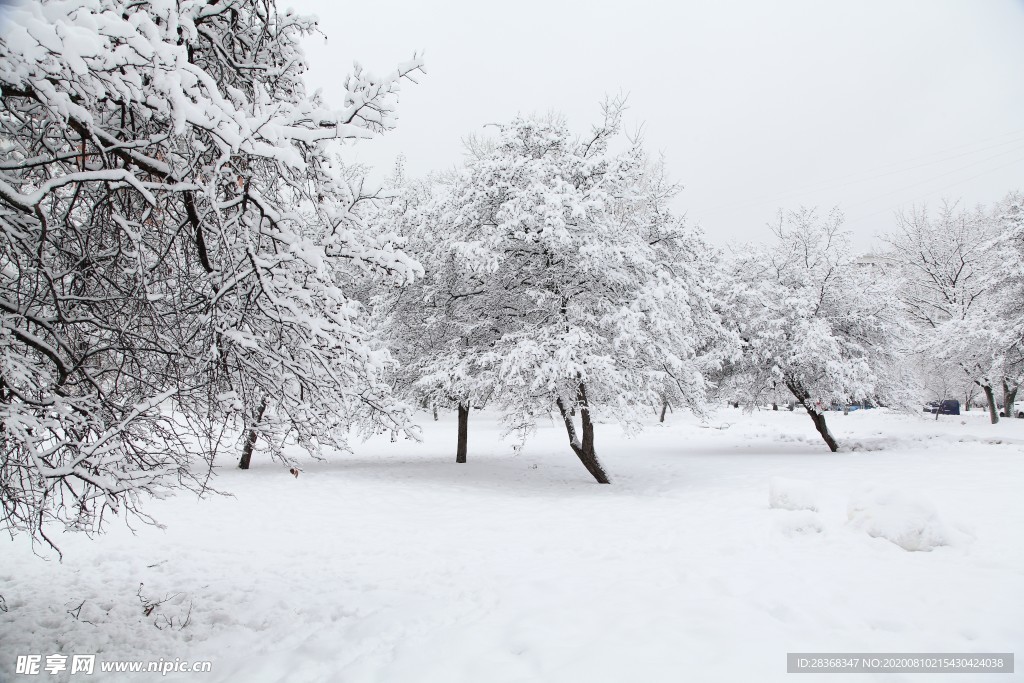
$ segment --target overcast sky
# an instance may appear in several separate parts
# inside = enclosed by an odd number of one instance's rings
[[[1024,0],[898,1],[571,2],[531,0],[501,3],[454,2],[291,0],[290,7],[319,16],[327,41],[312,38],[306,47],[311,64],[310,83],[340,105],[343,78],[356,59],[372,72],[384,74],[415,51],[424,51],[428,71],[419,84],[402,88],[398,128],[384,137],[349,149],[349,158],[389,171],[398,152],[406,155],[408,172],[419,175],[460,162],[463,136],[523,113],[558,111],[581,133],[599,116],[598,102],[607,94],[629,93],[628,129],[642,123],[648,150],[665,155],[669,171],[685,188],[676,205],[721,245],[730,240],[760,239],[779,207],[840,205],[860,247],[868,247],[875,233],[889,229],[895,209],[946,198],[988,203],[1024,185]]]

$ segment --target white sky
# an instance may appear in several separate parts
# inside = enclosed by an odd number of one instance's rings
[[[890,228],[894,209],[945,198],[988,203],[1024,186],[1024,0],[745,1],[719,2],[561,2],[557,0],[422,2],[387,0],[340,4],[327,0],[279,0],[303,13],[318,15],[327,40],[311,38],[306,47],[311,64],[310,83],[340,105],[343,79],[355,59],[375,73],[385,73],[420,49],[429,70],[418,85],[403,86],[398,128],[380,139],[350,148],[348,157],[389,172],[398,153],[406,154],[408,172],[416,176],[460,162],[464,136],[523,113],[558,111],[581,133],[599,116],[598,102],[607,94],[629,93],[628,129],[643,124],[648,151],[664,153],[670,172],[685,188],[676,204],[717,243],[761,238],[779,207],[841,205],[859,246],[867,247],[876,233]]]

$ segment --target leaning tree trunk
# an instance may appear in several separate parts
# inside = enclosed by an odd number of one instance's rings
[[[981,384],[979,383],[985,395],[988,407],[989,408],[990,420],[992,424],[997,424],[999,421],[999,417],[993,390],[992,386],[988,384]]]
[[[1002,383],[1004,400],[1003,402],[1005,415],[1009,418],[1016,417],[1014,410],[1014,405],[1016,401],[1016,395],[1020,386],[1015,385],[1011,387],[1004,379]]]
[[[586,396],[585,386],[581,382],[578,391],[578,402],[582,423],[582,440],[577,434],[572,414],[559,397],[556,402],[564,421],[571,447],[587,470],[599,484],[609,484],[610,480],[597,458],[594,446],[594,431]]]
[[[458,433],[456,463],[467,463],[468,426],[469,408],[467,403],[460,403],[458,406]]]
[[[262,419],[267,405],[266,397],[261,402],[261,404],[256,415],[255,420],[249,429],[243,449],[241,458],[239,462],[239,469],[249,469],[252,455],[258,438],[257,426]]]
[[[816,429],[819,433],[832,452],[838,451],[839,445],[828,429],[825,416],[823,412],[819,410],[810,403],[810,395],[803,387],[797,384],[787,384],[787,386],[801,405],[803,406],[811,418]]]

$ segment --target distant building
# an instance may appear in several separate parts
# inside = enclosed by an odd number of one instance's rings
[[[859,268],[870,273],[873,280],[877,280],[892,271],[892,262],[889,256],[883,253],[873,252],[869,252],[856,257],[854,261],[854,265]]]

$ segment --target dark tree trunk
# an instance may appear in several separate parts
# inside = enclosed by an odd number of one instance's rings
[[[824,413],[820,411],[809,403],[810,397],[808,393],[801,385],[793,383],[787,383],[787,386],[801,405],[803,406],[811,418],[816,429],[819,433],[832,452],[836,452],[839,447],[837,442],[828,429]]]
[[[838,444],[829,431],[826,422],[825,414],[805,404],[805,408],[811,417],[816,429],[819,433],[832,452],[838,451]]]
[[[773,402],[772,405],[772,410],[774,411],[778,411],[778,407],[777,402]]]
[[[560,398],[556,402],[564,421],[571,447],[587,470],[599,484],[609,484],[610,480],[597,458],[594,446],[594,432],[586,396],[585,386],[581,383],[578,390],[578,404],[582,422],[582,440],[577,434],[572,414],[566,407]]]
[[[1005,415],[1009,418],[1016,417],[1014,410],[1014,406],[1016,399],[1016,395],[1019,388],[1018,386],[1011,386],[1004,380],[1002,383],[1004,400],[1003,402]]]
[[[663,401],[662,407],[661,409],[659,422],[663,424],[665,419],[667,408],[668,410],[669,405],[667,401]]]
[[[435,404],[433,407],[433,419],[434,421],[438,421],[438,412],[437,407]]]
[[[262,419],[268,403],[264,397],[256,414],[254,423],[250,426],[243,449],[241,458],[239,464],[239,469],[249,469],[252,455],[257,441],[258,435],[256,427]]]
[[[468,426],[469,406],[461,402],[458,407],[458,434],[456,463],[467,463]]]
[[[999,420],[999,417],[993,390],[991,386],[986,384],[981,386],[986,398],[990,416],[990,420],[992,424],[997,424]]]

